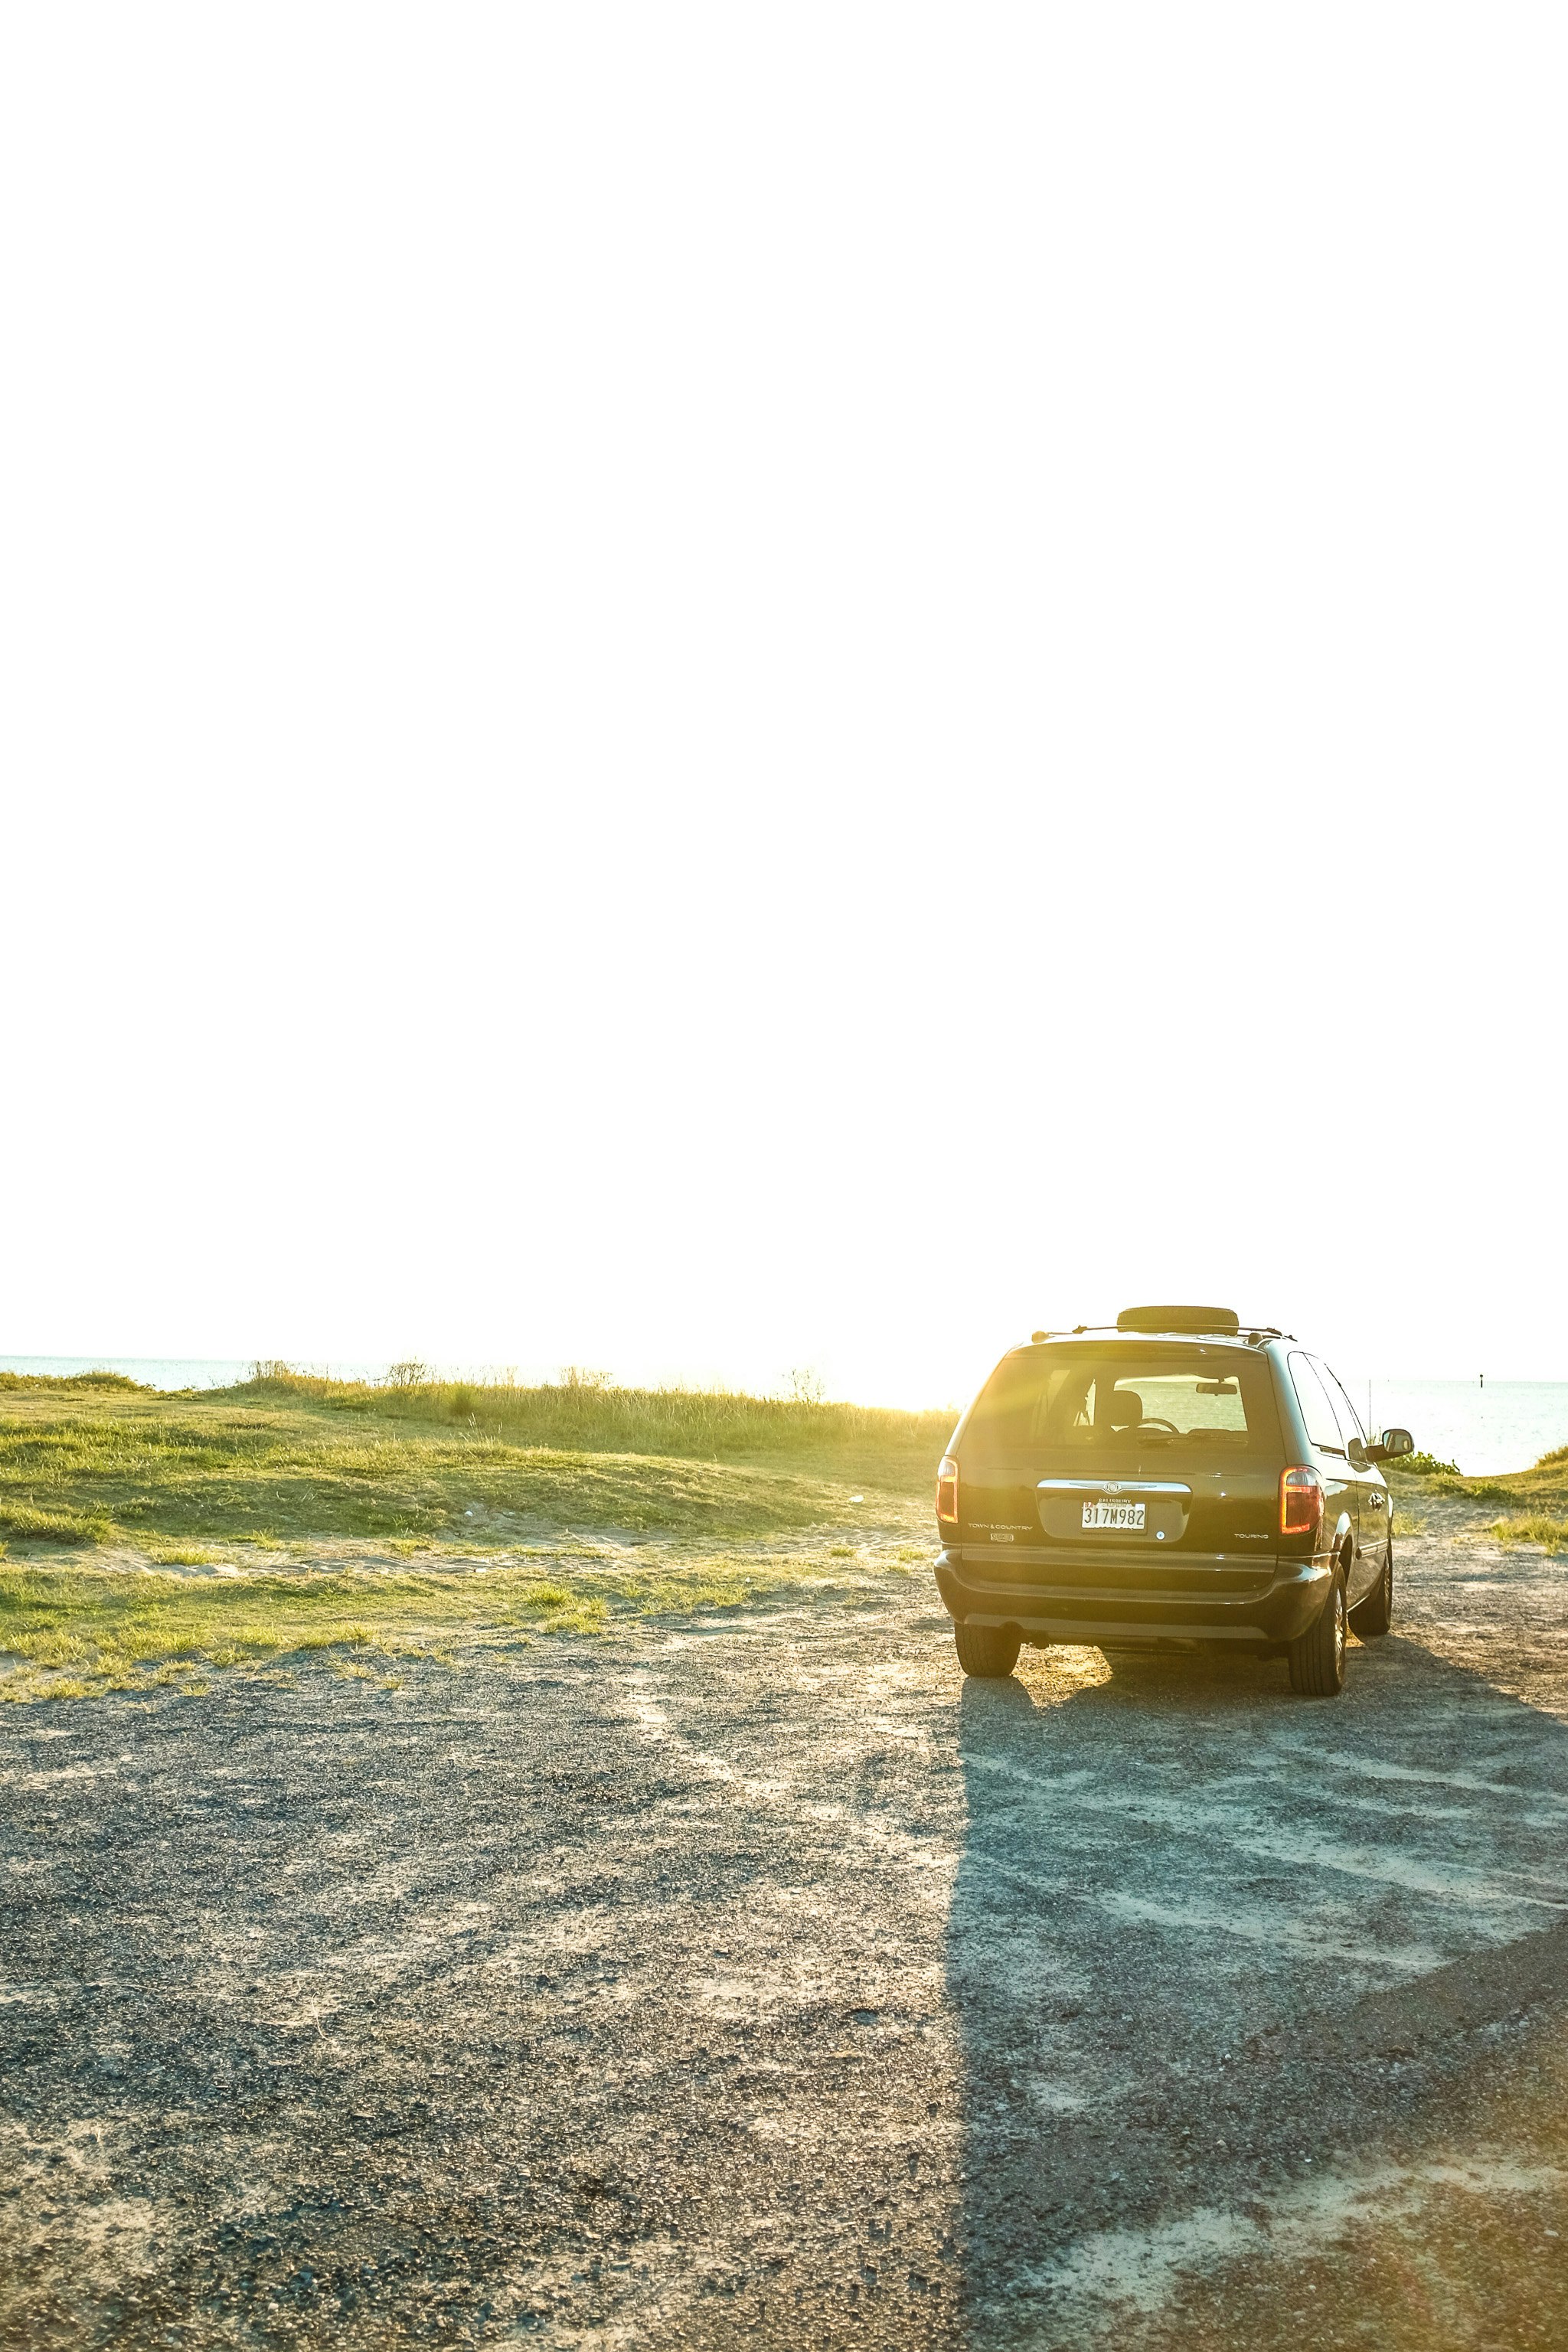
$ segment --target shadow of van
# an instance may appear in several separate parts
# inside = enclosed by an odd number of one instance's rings
[[[1331,1706],[1289,1699],[1279,1664],[1199,1653],[1062,1652],[1026,1656],[1021,1680],[963,1686],[959,1739],[968,1821],[949,1921],[947,1976],[963,2059],[963,2245],[967,2338],[976,2346],[1089,2342],[1113,2326],[1120,2344],[1233,2339],[1182,2334],[1206,2296],[1249,2294],[1247,2342],[1300,2339],[1300,2268],[1392,2196],[1411,2202],[1410,2167],[1436,2163],[1495,2073],[1500,2021],[1521,2016],[1520,2053],[1562,2012],[1568,1949],[1568,1733],[1561,1724],[1402,1637],[1360,1650],[1345,1696]],[[1491,2192],[1480,2176],[1468,2191],[1429,2180],[1419,2195],[1467,2196],[1476,2218]],[[1261,2294],[1273,2247],[1284,2247],[1275,2302]],[[1550,2162],[1527,2192],[1552,2194]]]

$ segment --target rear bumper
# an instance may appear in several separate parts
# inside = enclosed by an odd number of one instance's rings
[[[1331,1560],[1279,1563],[1265,1587],[1242,1593],[1184,1593],[1174,1579],[1156,1590],[1136,1592],[1086,1584],[1030,1585],[1021,1580],[1003,1589],[983,1582],[954,1549],[939,1553],[934,1571],[940,1596],[954,1622],[1014,1629],[1029,1643],[1085,1643],[1185,1641],[1275,1644],[1295,1640],[1314,1622],[1327,1597],[1332,1569]]]

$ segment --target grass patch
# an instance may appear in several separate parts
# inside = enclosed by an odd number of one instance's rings
[[[103,1512],[62,1507],[48,1507],[0,1488],[0,1527],[7,1538],[73,1548],[104,1542],[114,1533],[112,1521]]]
[[[1568,1520],[1540,1514],[1494,1522],[1489,1532],[1507,1542],[1540,1545],[1554,1552],[1568,1551]]]
[[[0,1538],[12,1548],[0,1566],[0,1695],[21,1697],[194,1685],[195,1669],[279,1673],[280,1660],[313,1656],[358,1680],[384,1680],[373,1656],[451,1657],[451,1642],[524,1643],[550,1633],[602,1634],[625,1619],[731,1607],[786,1585],[816,1583],[852,1597],[877,1572],[904,1573],[921,1550],[873,1551],[892,1519],[904,1534],[910,1501],[925,1496],[952,1418],[716,1393],[617,1391],[582,1377],[534,1391],[430,1383],[412,1366],[382,1388],[313,1379],[271,1365],[235,1390],[168,1396],[113,1376],[32,1381],[13,1374],[0,1390]],[[150,1564],[139,1573],[58,1557],[107,1542],[132,1549]],[[334,1543],[355,1553],[323,1563],[321,1548]],[[177,1573],[223,1565],[222,1577]]]
[[[1437,1495],[1470,1501],[1510,1504],[1531,1515],[1551,1521],[1568,1517],[1568,1445],[1547,1452],[1530,1469],[1487,1477],[1466,1477],[1451,1464],[1445,1464],[1429,1455],[1415,1455],[1389,1465],[1389,1484],[1399,1494],[1403,1475],[1409,1471],[1420,1484],[1404,1491],[1406,1496]]]
[[[543,1634],[603,1635],[620,1622],[734,1607],[795,1586],[835,1587],[842,1597],[873,1599],[875,1573],[907,1574],[907,1565],[894,1554],[859,1565],[853,1592],[827,1549],[805,1548],[777,1554],[721,1555],[695,1562],[675,1556],[626,1564],[512,1562],[471,1574],[436,1570],[310,1570],[292,1574],[268,1567],[221,1579],[192,1579],[157,1570],[132,1573],[93,1567],[0,1566],[0,1698],[20,1700],[187,1686],[195,1670],[254,1670],[315,1658],[340,1674],[395,1687],[382,1662],[420,1658],[454,1665],[454,1641],[505,1649]]]
[[[1512,1498],[1514,1476],[1526,1476],[1532,1474],[1511,1474],[1510,1477],[1501,1479],[1466,1477],[1447,1465],[1436,1464],[1415,1474],[1423,1483],[1415,1491],[1423,1496],[1438,1496],[1475,1501],[1507,1501]],[[1396,1478],[1390,1478],[1391,1491],[1400,1492]],[[1406,1465],[1402,1463],[1391,1466],[1395,1473],[1403,1471]]]
[[[764,1398],[725,1390],[623,1389],[590,1373],[569,1372],[558,1382],[531,1387],[432,1381],[418,1364],[396,1365],[385,1383],[341,1382],[274,1363],[257,1366],[251,1381],[207,1396],[265,1405],[312,1406],[321,1414],[410,1430],[458,1427],[502,1440],[510,1446],[821,1471],[837,1478],[905,1489],[931,1476],[958,1415],[953,1408],[921,1413],[814,1401],[808,1397]]]
[[[874,1517],[879,1496],[905,1498],[926,1485],[950,1430],[947,1418],[740,1398],[581,1390],[466,1391],[473,1410],[458,1419],[448,1389],[370,1389],[274,1373],[230,1391],[170,1396],[132,1387],[95,1389],[59,1382],[12,1387],[0,1395],[0,1538],[79,1547],[112,1538],[199,1546],[216,1540],[279,1548],[303,1538],[357,1537],[395,1544],[408,1556],[437,1540],[514,1540],[522,1521],[539,1526],[726,1538]]]
[[[1506,1470],[1496,1477],[1463,1477],[1451,1463],[1440,1463],[1430,1454],[1410,1454],[1400,1463],[1389,1463],[1389,1486],[1407,1503],[1444,1495],[1460,1503],[1510,1503],[1523,1517],[1497,1526],[1520,1528],[1529,1519],[1544,1527],[1559,1527],[1568,1517],[1568,1446],[1555,1446],[1527,1470]],[[1411,1473],[1411,1487],[1403,1483],[1405,1473]],[[1529,1536],[1527,1540],[1550,1540]]]

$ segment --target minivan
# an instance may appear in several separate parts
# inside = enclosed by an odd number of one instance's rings
[[[1322,1360],[1272,1326],[1243,1326],[1231,1309],[1161,1306],[1124,1310],[1111,1328],[1040,1333],[1005,1354],[959,1423],[938,1473],[936,1580],[966,1675],[1009,1676],[1023,1645],[1209,1643],[1288,1658],[1291,1687],[1306,1696],[1334,1696],[1343,1686],[1347,1627],[1366,1637],[1389,1630],[1394,1595],[1392,1503],[1381,1465],[1415,1450],[1410,1432],[1393,1427],[1370,1439],[1345,1389]]]

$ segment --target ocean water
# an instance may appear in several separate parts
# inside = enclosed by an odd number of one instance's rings
[[[1489,1475],[1531,1467],[1544,1453],[1568,1444],[1568,1382],[1526,1382],[1488,1379],[1483,1388],[1478,1381],[1374,1380],[1371,1381],[1372,1422],[1374,1431],[1395,1423],[1409,1428],[1418,1449],[1454,1463],[1468,1475]],[[1366,1412],[1368,1382],[1345,1382],[1359,1411]]]
[[[1395,1423],[1409,1427],[1420,1450],[1456,1463],[1468,1475],[1487,1475],[1530,1467],[1543,1453],[1568,1444],[1568,1381],[1559,1382],[1410,1381],[1373,1379],[1370,1384],[1370,1425],[1375,1430]],[[161,1391],[221,1387],[248,1377],[249,1360],[161,1360],[75,1357],[0,1357],[0,1370],[58,1375],[99,1369],[119,1371]],[[380,1379],[387,1369],[382,1363],[345,1362],[309,1367],[342,1379]],[[1359,1411],[1368,1413],[1369,1384],[1364,1378],[1346,1381]],[[462,1378],[484,1378],[485,1368],[463,1367]]]

